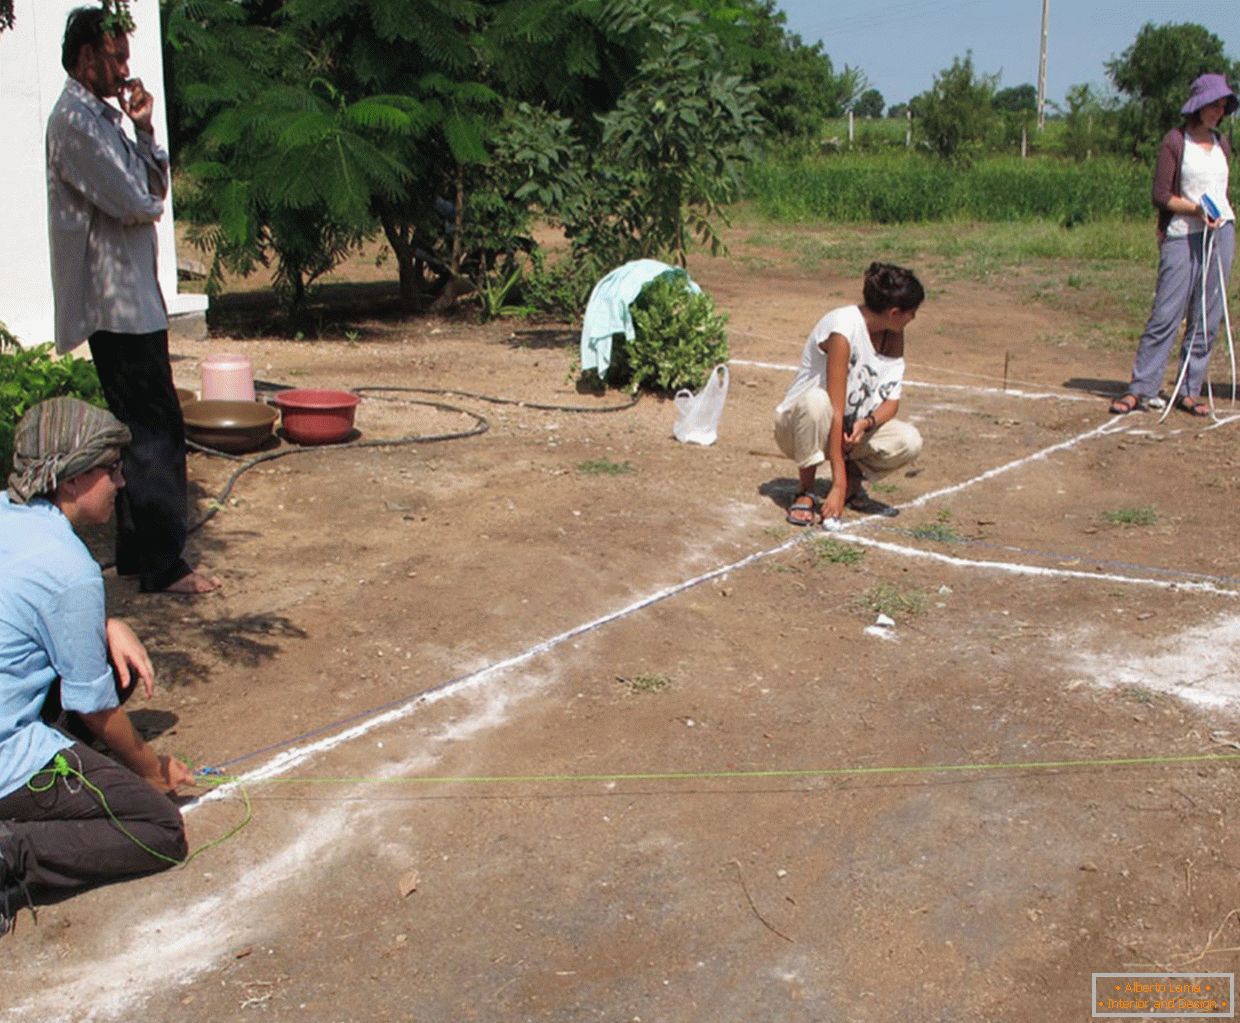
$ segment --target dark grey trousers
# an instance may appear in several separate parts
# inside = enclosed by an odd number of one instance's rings
[[[1219,281],[1220,264],[1224,280],[1229,278],[1235,251],[1235,223],[1229,222],[1215,232],[1214,249],[1204,270],[1206,281],[1204,331],[1202,321],[1202,234],[1166,239],[1161,245],[1156,288],[1152,311],[1140,341],[1134,362],[1129,392],[1147,399],[1158,394],[1181,322],[1187,321],[1177,374],[1188,358],[1188,369],[1179,395],[1199,396],[1204,386],[1210,352],[1222,318],[1224,293]]]
[[[82,744],[76,742],[62,753],[69,763],[101,790],[112,813],[134,837],[128,837],[109,816],[98,796],[76,778],[57,777],[47,791],[35,792],[26,785],[0,799],[0,817],[10,833],[6,838],[0,830],[0,851],[13,875],[9,882],[20,879],[34,888],[72,888],[156,872],[173,865],[144,851],[133,838],[170,859],[183,860],[187,854],[182,817],[172,801],[120,764]],[[42,772],[33,779],[34,786],[41,789],[53,776]]]

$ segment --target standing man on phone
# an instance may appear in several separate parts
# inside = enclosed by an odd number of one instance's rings
[[[110,410],[130,431],[133,439],[124,456],[125,487],[117,497],[117,571],[138,577],[142,592],[205,593],[217,588],[221,581],[196,571],[182,558],[186,539],[187,486],[183,420],[170,369],[166,310],[158,282],[155,222],[162,216],[169,185],[168,154],[155,143],[152,119],[154,100],[139,79],[129,79],[129,38],[112,14],[100,7],[81,7],[69,13],[63,42],[62,65],[70,76],[48,120],[46,139],[48,203],[57,350],[64,354],[87,340]],[[135,142],[122,129],[124,115],[132,122]]]

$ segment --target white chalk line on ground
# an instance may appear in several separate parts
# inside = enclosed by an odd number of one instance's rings
[[[1084,401],[1096,402],[1101,399],[1084,395],[1029,391],[1013,388],[984,387],[976,385],[937,383],[907,379],[903,383],[909,387],[936,390],[946,390],[993,394],[1024,399],[1035,400]],[[742,359],[729,359],[729,365],[746,366],[780,371],[795,372],[798,367],[789,365]]]
[[[187,812],[198,804],[233,794],[235,786],[252,784],[285,774],[313,757],[367,734],[379,727],[401,720],[419,708],[461,693],[578,637],[709,581],[790,549],[803,539],[795,536],[785,542],[664,588],[616,610],[564,631],[509,657],[413,697],[407,702],[359,722],[342,731],[303,746],[295,746],[278,754],[265,764],[242,775],[233,783],[222,785],[186,808]],[[916,508],[936,499],[960,491],[1077,445],[1091,438],[1118,430],[1121,424],[1111,421],[1056,444],[986,471],[962,482],[938,489],[899,506],[902,510]],[[863,526],[869,519],[846,521],[839,529],[846,532]],[[1083,573],[1084,578],[1095,578],[1090,573]]]
[[[290,748],[235,781],[221,786],[183,809],[187,813],[206,802],[224,798],[240,787],[283,775],[312,758],[350,742],[440,700],[469,691],[565,643],[692,588],[793,548],[806,540],[803,533],[777,545],[664,588],[613,611],[562,632],[509,657],[410,698],[408,702],[305,746]],[[851,537],[847,539],[903,555],[924,558],[964,568],[987,569],[1033,575],[1056,576],[1143,585],[1154,585],[1230,595],[1237,594],[1200,583],[1171,584],[1161,580],[1016,565],[1002,562],[975,562],[862,537]],[[1111,421],[1064,441],[920,497],[899,507],[910,509],[986,481],[1057,452],[1066,450],[1090,439],[1119,429],[1120,424]],[[133,989],[149,979],[131,977],[128,989],[114,991],[103,1011],[113,1015],[124,1010],[125,1005],[146,996],[145,991]],[[165,983],[169,975],[190,976],[200,971],[208,960],[183,947],[182,959],[199,959],[197,964],[183,963],[179,970],[162,958],[168,970],[160,976]],[[218,913],[218,898],[212,895],[194,907],[180,907],[175,916],[182,927],[196,908],[209,916]],[[844,522],[840,531],[852,532],[875,517]],[[287,850],[267,862],[275,863],[293,853]],[[46,993],[53,995],[67,989],[60,987]],[[202,952],[202,942],[190,947]]]
[[[1181,591],[1199,592],[1231,597],[1240,596],[1237,590],[1217,586],[1211,583],[1154,579],[1148,577],[1037,566],[1001,561],[968,559],[937,552],[856,535],[850,535],[843,538],[848,542],[918,559],[929,560],[962,568],[977,569],[1051,578],[1065,578],[1128,584]]]
[[[401,720],[417,709],[461,693],[576,638],[713,579],[723,576],[791,548],[801,541],[801,537],[794,537],[772,548],[753,553],[733,562],[664,588],[614,611],[573,627],[502,660],[410,698],[408,702],[360,722],[345,730],[301,747],[292,747],[274,757],[264,765],[240,776],[235,781],[220,786],[185,808],[187,812],[199,804],[233,794],[237,786],[249,785],[282,775],[309,759],[390,723]]]

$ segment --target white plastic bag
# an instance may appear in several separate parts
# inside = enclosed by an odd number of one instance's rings
[[[707,446],[715,442],[719,425],[722,417],[729,384],[729,370],[724,363],[712,369],[710,376],[699,394],[695,396],[690,390],[682,390],[676,393],[674,400],[678,414],[673,429],[673,436],[679,441]]]

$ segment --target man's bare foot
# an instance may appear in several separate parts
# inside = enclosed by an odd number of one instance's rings
[[[184,595],[198,595],[208,593],[219,589],[222,585],[221,579],[216,576],[207,576],[197,571],[191,571],[168,585],[162,592]]]

